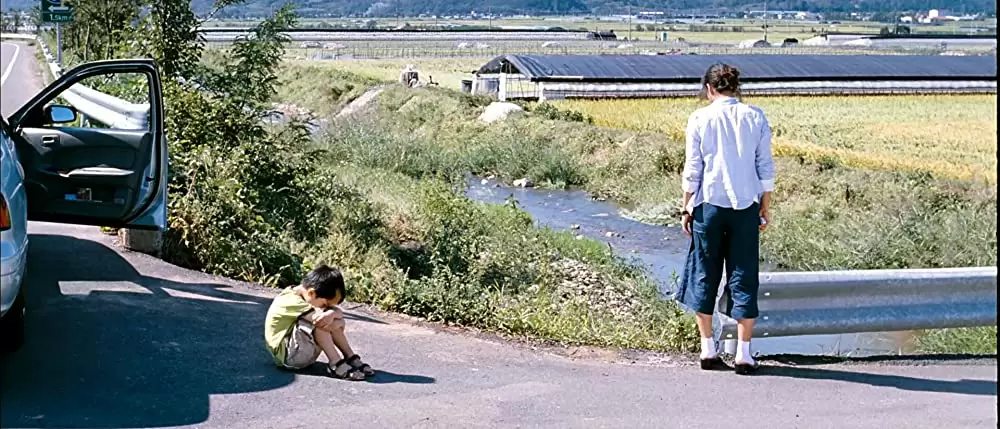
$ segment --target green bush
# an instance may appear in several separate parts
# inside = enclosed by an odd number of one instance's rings
[[[580,112],[572,110],[563,110],[550,103],[544,102],[539,103],[528,104],[526,110],[551,120],[558,120],[570,122],[581,122],[589,124],[593,124],[593,118]]]
[[[259,25],[249,39],[236,42],[230,51],[218,58],[218,68],[174,65],[177,70],[193,70],[187,81],[203,82],[198,87],[172,79],[164,84],[168,115],[166,124],[171,146],[170,219],[165,256],[174,262],[216,273],[269,284],[287,284],[297,282],[303,269],[301,258],[292,252],[292,242],[318,240],[325,232],[329,211],[326,201],[331,191],[328,180],[316,170],[318,152],[308,149],[309,134],[302,123],[294,121],[286,126],[269,129],[261,121],[269,113],[266,105],[273,95],[284,36],[274,29],[294,25],[294,17],[285,9],[274,18]]]

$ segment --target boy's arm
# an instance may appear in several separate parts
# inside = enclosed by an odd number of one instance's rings
[[[340,310],[335,307],[326,309],[314,308],[302,316],[302,319],[308,321],[314,325],[322,327],[330,323],[334,320],[342,318],[343,316]]]

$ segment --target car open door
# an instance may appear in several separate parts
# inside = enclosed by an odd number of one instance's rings
[[[168,144],[164,132],[164,112],[161,83],[156,63],[152,59],[102,61],[84,64],[66,72],[11,116],[8,122],[24,173],[28,202],[28,220],[158,230],[166,229]],[[122,100],[105,92],[124,92],[139,102],[118,108]]]

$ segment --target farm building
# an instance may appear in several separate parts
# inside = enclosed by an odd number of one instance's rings
[[[497,57],[481,67],[475,74],[470,90],[474,93],[493,95],[502,100],[518,99],[545,100],[572,98],[621,98],[694,96],[701,90],[700,81],[706,69],[715,63],[728,63],[741,70],[742,92],[746,95],[890,94],[905,93],[997,93],[997,66],[995,56],[801,55],[759,55],[506,55]]]

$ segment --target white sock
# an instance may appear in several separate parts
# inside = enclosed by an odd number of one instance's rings
[[[752,356],[751,352],[750,341],[745,341],[739,340],[735,359],[736,363],[743,363],[752,365],[756,364]]]
[[[718,353],[716,348],[716,344],[713,337],[707,338],[701,338],[701,352],[700,359],[712,359],[717,357]]]

